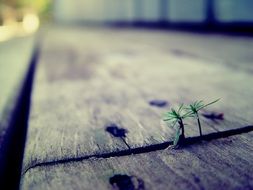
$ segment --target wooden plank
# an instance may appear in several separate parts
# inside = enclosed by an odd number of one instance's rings
[[[31,37],[18,38],[7,41],[0,44],[0,79],[1,83],[0,96],[0,188],[16,189],[18,187],[20,178],[20,171],[22,166],[22,162],[24,147],[27,123],[29,103],[28,101],[30,92],[29,87],[29,82],[31,70],[31,55],[33,51],[34,36],[29,36]],[[9,183],[10,179],[12,183]]]
[[[225,114],[225,120],[217,123],[203,118],[203,126],[204,134],[238,128],[252,124],[252,109],[253,104],[251,100],[253,93],[251,86],[253,82],[252,75],[237,63],[239,69],[235,70],[232,63],[228,62],[225,58],[232,51],[238,59],[244,59],[245,52],[241,54],[247,45],[252,44],[252,40],[228,38],[212,35],[208,36],[202,35],[198,36],[185,33],[170,33],[103,29],[99,30],[78,28],[72,29],[62,28],[51,29],[43,44],[41,56],[35,81],[28,135],[23,167],[23,171],[36,164],[69,158],[77,158],[119,151],[161,143],[172,140],[174,131],[161,122],[162,114],[171,107],[182,102],[189,103],[198,99],[209,101],[221,97],[221,102],[205,111],[214,111]],[[125,139],[126,143],[120,138],[116,138],[106,132],[106,127],[114,124],[128,131]],[[186,136],[198,136],[198,130],[195,121],[187,120]],[[163,107],[150,106],[151,100],[163,100],[169,103]],[[235,41],[239,42],[237,55],[233,52]],[[226,48],[221,57],[219,48]],[[191,52],[195,50],[200,50],[201,54]],[[206,52],[202,53],[204,48],[200,45],[205,45]],[[212,48],[216,52],[209,52]]]
[[[20,38],[0,43],[0,79],[1,83],[0,98],[0,150],[3,141],[5,140],[6,131],[8,128],[16,103],[18,97],[21,89],[20,89],[26,74],[30,61],[34,41],[34,37],[26,37],[24,38]]]
[[[110,180],[116,184],[123,184],[124,187],[117,189],[135,189],[129,187],[145,187],[140,189],[162,189],[208,189],[253,189],[253,176],[251,175],[253,171],[253,147],[251,140],[253,136],[253,132],[248,134],[238,135],[230,137],[196,144],[177,150],[168,150],[156,151],[148,153],[103,159],[90,159],[77,162],[71,162],[63,164],[58,164],[47,166],[42,166],[31,169],[23,176],[21,183],[21,189],[66,189],[70,190],[87,189],[113,189]],[[119,177],[116,180],[113,176],[121,174],[121,181]],[[127,176],[136,176],[131,178]]]

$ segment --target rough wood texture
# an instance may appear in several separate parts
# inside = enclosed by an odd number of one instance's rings
[[[20,38],[0,43],[0,79],[1,83],[0,98],[0,150],[3,141],[14,109],[17,102],[16,102],[19,95],[21,86],[25,77],[25,75],[28,69],[33,48],[34,41],[34,37],[26,37],[24,38]]]
[[[202,143],[196,144],[177,150],[170,150],[156,151],[148,153],[103,159],[90,159],[77,162],[71,162],[64,164],[59,164],[47,166],[36,167],[28,171],[23,178],[21,185],[21,189],[48,189],[53,190],[59,189],[68,190],[109,189],[113,189],[109,181],[113,176],[118,174],[131,176],[135,176],[132,183],[136,186],[141,182],[146,190],[152,189],[156,190],[173,189],[211,189],[253,189],[253,146],[251,140],[253,136],[253,132],[250,133],[212,141],[208,142],[204,141]],[[127,187],[131,187],[131,183],[126,183],[127,179],[124,184],[125,188],[118,189],[132,189]]]
[[[50,30],[44,41],[35,79],[26,149],[24,158],[23,171],[39,163],[61,160],[67,158],[75,158],[112,152],[139,147],[165,142],[173,139],[173,130],[160,121],[162,114],[170,108],[182,102],[187,103],[200,99],[207,102],[217,98],[221,98],[220,102],[205,111],[214,111],[224,113],[225,120],[218,122],[202,119],[204,134],[217,131],[222,131],[242,127],[253,123],[252,118],[253,96],[252,59],[251,48],[253,43],[253,39],[226,37],[215,35],[197,35],[185,33],[133,31],[129,30],[91,29],[76,28],[74,29],[61,28]],[[127,145],[120,138],[116,138],[105,131],[106,125],[115,124],[121,128],[127,129],[126,141]],[[189,120],[186,129],[186,136],[198,136],[198,129],[194,121]],[[164,100],[168,102],[167,106],[161,108],[149,105],[151,100]]]

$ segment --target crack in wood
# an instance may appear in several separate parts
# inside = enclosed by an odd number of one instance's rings
[[[132,148],[130,149],[113,152],[91,155],[81,157],[73,158],[69,158],[58,160],[45,162],[37,163],[28,167],[22,172],[21,176],[23,176],[31,169],[36,168],[34,167],[48,166],[67,163],[70,162],[76,162],[85,160],[93,158],[103,158],[118,157],[130,155],[135,154],[139,154],[166,149],[169,146],[173,144],[173,141],[168,141],[162,143],[150,145],[143,147]],[[194,137],[190,137],[186,138],[184,143],[184,147],[187,146],[201,142],[202,140],[207,141],[215,140],[216,139],[225,138],[231,136],[238,135],[243,133],[247,133],[253,131],[253,125],[247,125],[249,126],[242,127],[238,129],[234,129],[220,132],[211,133],[206,135]]]

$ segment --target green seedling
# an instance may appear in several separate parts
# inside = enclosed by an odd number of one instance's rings
[[[192,104],[190,104],[187,108],[186,106],[185,110],[191,113],[189,116],[194,117],[197,119],[199,130],[200,135],[202,138],[202,130],[200,121],[199,114],[198,112],[202,109],[206,107],[219,101],[221,99],[217,99],[217,100],[211,102],[207,104],[203,104],[205,103],[201,100],[202,101],[196,101]]]
[[[184,142],[185,138],[185,134],[184,133],[185,129],[184,128],[185,124],[183,123],[183,119],[184,119],[191,116],[192,115],[192,111],[184,113],[185,109],[185,108],[184,104],[181,104],[178,109],[178,110],[173,109],[175,108],[171,108],[171,111],[167,112],[163,120],[169,123],[172,128],[174,128],[178,123],[178,127],[177,127],[174,140],[173,145],[176,146]]]

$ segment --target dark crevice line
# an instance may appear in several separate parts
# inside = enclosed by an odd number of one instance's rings
[[[47,166],[49,166],[71,162],[76,162],[86,160],[92,158],[103,158],[118,157],[130,155],[135,154],[139,154],[152,152],[154,151],[166,149],[169,146],[173,144],[173,141],[168,141],[166,142],[160,143],[158,144],[150,145],[143,147],[133,148],[125,150],[114,152],[99,154],[92,155],[75,158],[69,158],[58,160],[39,163],[37,163],[25,169],[22,175],[23,177],[27,171],[36,167]],[[253,131],[253,125],[249,125],[238,129],[234,129],[220,132],[211,133],[206,135],[195,137],[189,137],[185,139],[185,146],[191,145],[194,144],[199,143],[203,140],[204,141],[209,141],[217,139],[223,138]]]
[[[131,149],[131,148],[127,142],[126,142],[125,138],[121,137],[121,139],[126,146],[127,146],[130,151]]]
[[[11,116],[11,119],[6,132],[2,146],[1,154],[0,159],[0,188],[3,187],[6,189],[19,189],[19,186],[22,169],[22,163],[24,151],[26,137],[27,131],[28,120],[30,108],[30,100],[32,88],[34,72],[35,72],[36,62],[38,58],[39,53],[39,49],[38,49],[36,44],[30,60],[28,61],[30,62],[23,80],[21,84],[21,89],[13,112]]]

